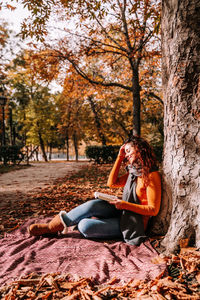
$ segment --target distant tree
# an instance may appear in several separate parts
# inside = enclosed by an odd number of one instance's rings
[[[87,118],[86,114],[83,117],[84,111],[84,102],[81,96],[73,97],[73,88],[70,93],[70,86],[65,86],[65,87],[58,100],[57,104],[59,111],[60,116],[60,120],[58,126],[59,131],[64,137],[66,146],[67,154],[67,160],[69,160],[69,149],[70,141],[73,143],[76,160],[78,160],[79,143],[84,139],[85,135],[83,127],[83,119]]]
[[[55,96],[50,91],[47,84],[42,85],[37,76],[37,66],[35,61],[32,61],[31,53],[26,51],[13,60],[10,66],[8,76],[10,84],[10,88],[12,89],[12,98],[14,106],[13,109],[13,117],[17,125],[16,127],[18,139],[27,147],[31,144],[36,146],[40,145],[43,157],[47,162],[47,154],[46,156],[45,146],[49,145],[50,146],[56,143],[58,143],[59,135],[57,137],[57,113],[55,103]]]
[[[27,129],[27,144],[31,144],[35,145],[39,144],[41,149],[44,160],[48,161],[47,154],[46,156],[45,146],[55,143],[55,138],[57,134],[56,123],[56,112],[55,105],[53,101],[54,99],[49,90],[45,87],[37,86],[37,91],[35,91],[27,108],[26,109],[27,112],[26,117],[25,126]]]
[[[4,107],[0,105],[0,111],[1,129],[1,133],[4,132],[4,137],[1,138],[2,141],[3,139],[5,144],[9,143],[8,132],[6,124],[8,120],[9,124],[10,130],[10,144],[14,144],[14,136],[12,120],[12,110],[11,108],[9,98],[10,100],[9,89],[9,81],[7,77],[7,68],[9,64],[11,58],[13,54],[13,44],[17,45],[17,40],[12,31],[10,30],[7,22],[1,19],[0,20],[0,90],[1,96],[6,97],[6,104]],[[3,117],[6,122],[3,123]]]

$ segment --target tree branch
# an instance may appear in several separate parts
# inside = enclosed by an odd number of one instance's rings
[[[79,34],[70,32],[71,31],[67,31],[70,35],[80,37],[84,39],[84,40],[88,40],[95,44],[96,45],[100,44],[100,45],[113,48],[119,50],[123,51],[123,52],[127,53],[127,50],[126,49],[122,47],[117,43],[115,44],[119,45],[119,47],[109,44],[101,42],[102,41],[96,40],[94,39],[89,37],[83,36]],[[116,40],[112,39],[113,42]]]
[[[122,7],[119,1],[120,0],[117,0],[119,7],[121,11],[123,24],[124,32],[125,37],[127,46],[128,46],[129,51],[129,55],[131,53],[132,49],[132,48],[129,35],[128,31],[128,27],[127,24],[125,10],[126,12],[126,0],[124,0],[124,7]]]
[[[105,82],[92,79],[76,64],[74,60],[69,57],[64,55],[60,53],[57,50],[57,54],[58,52],[60,57],[61,56],[64,59],[70,62],[78,74],[82,77],[88,81],[92,84],[100,85],[108,87],[119,87],[129,91],[132,91],[132,87],[131,86],[127,86],[116,82]]]
[[[145,92],[146,95],[152,97],[156,99],[163,105],[164,105],[164,102],[163,101],[159,96],[152,92]]]
[[[127,53],[127,49],[126,49],[123,47],[114,39],[108,34],[106,30],[100,22],[96,17],[94,14],[94,17],[99,25],[100,26],[107,37],[109,39],[115,44],[119,47],[116,47],[122,51]]]
[[[95,54],[103,54],[110,53],[118,55],[121,57],[125,57],[128,58],[128,56],[124,54],[123,54],[120,52],[115,51],[107,50],[102,49],[101,51],[99,50],[100,51],[92,50],[92,52],[88,54],[88,57]]]

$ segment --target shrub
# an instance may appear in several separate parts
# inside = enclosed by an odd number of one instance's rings
[[[85,153],[87,157],[88,158],[95,161],[95,163],[100,164],[106,163],[110,163],[114,162],[116,158],[120,148],[120,146],[116,146],[111,145],[107,146],[87,146],[85,152]],[[156,144],[158,145],[151,145],[153,149],[158,162],[162,162],[163,145]]]
[[[23,145],[15,145],[11,146],[9,145],[7,146],[1,146],[0,149],[0,161],[4,162],[4,164],[8,164],[6,163],[10,162],[14,164],[21,162],[24,158],[24,154],[22,150]]]
[[[110,163],[114,162],[116,158],[120,148],[120,146],[117,146],[110,145],[106,146],[87,146],[85,152],[85,153],[87,157],[88,158],[95,161],[95,163],[101,164],[106,163]]]

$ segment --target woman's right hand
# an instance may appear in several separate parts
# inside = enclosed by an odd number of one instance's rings
[[[122,159],[125,159],[125,144],[121,146],[119,152],[118,156]]]

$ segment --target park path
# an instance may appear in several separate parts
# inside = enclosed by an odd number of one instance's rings
[[[0,207],[4,205],[6,201],[8,204],[20,198],[27,197],[27,194],[34,193],[46,186],[53,184],[56,179],[64,177],[80,170],[84,166],[89,163],[86,161],[75,162],[69,161],[70,162],[57,161],[52,162],[44,163],[31,163],[31,166],[24,169],[17,170],[6,173],[0,175]]]

